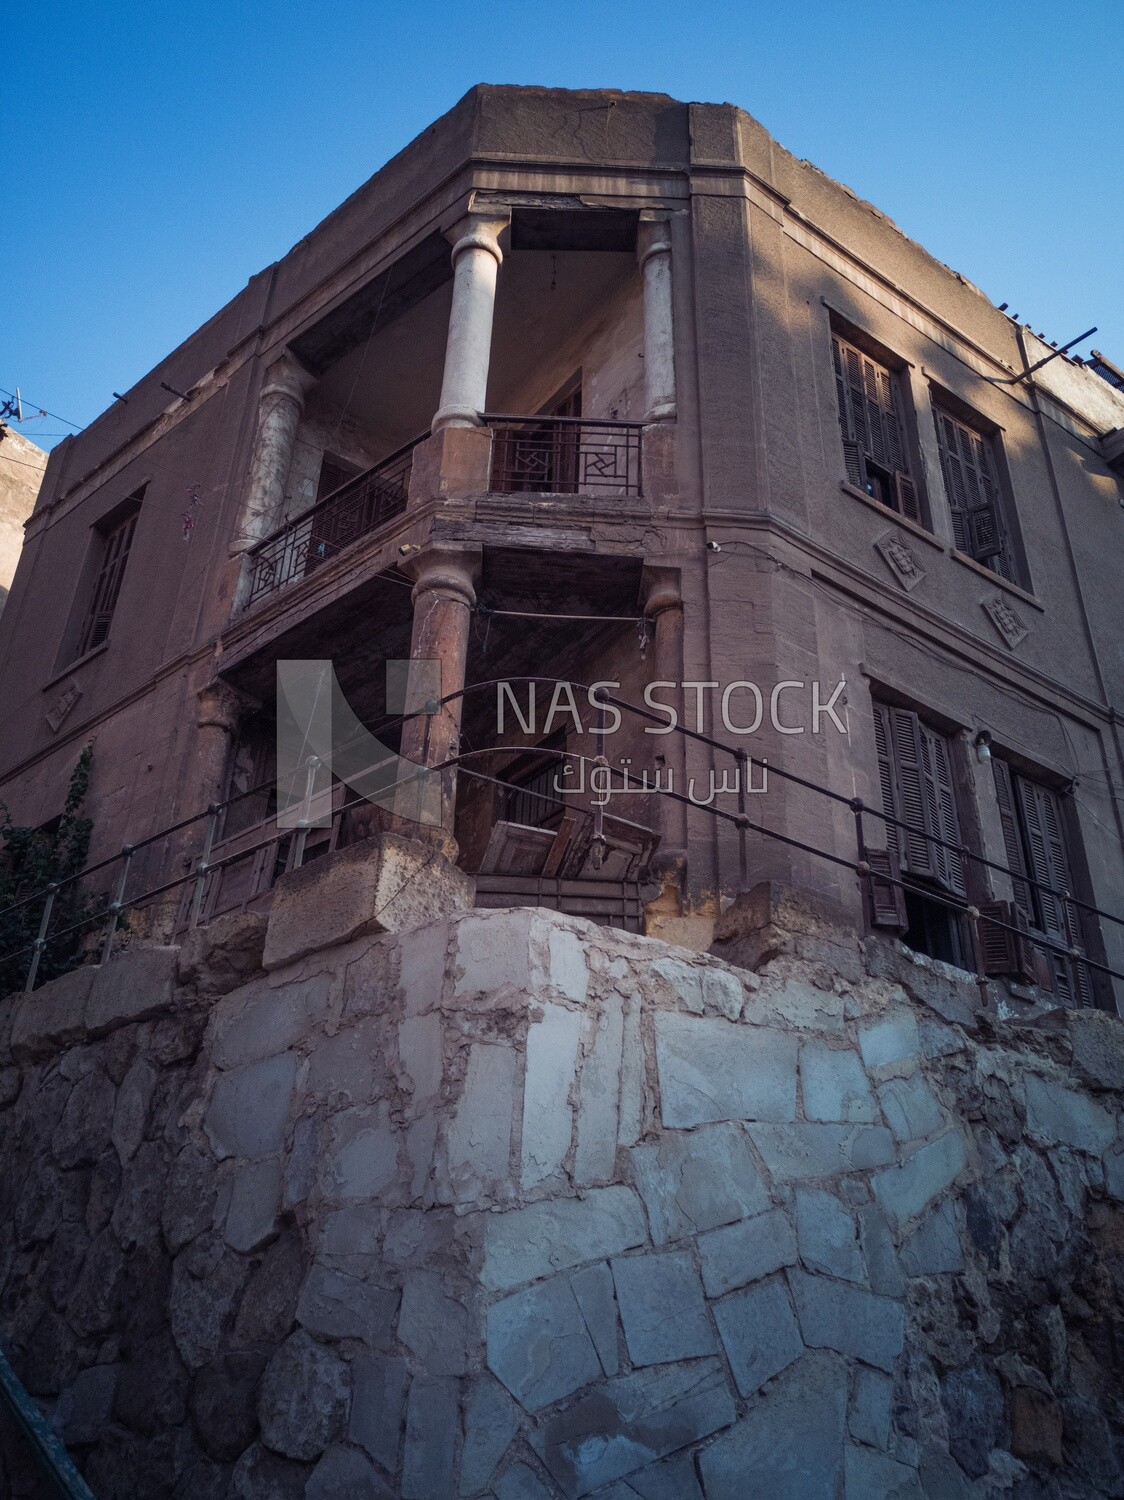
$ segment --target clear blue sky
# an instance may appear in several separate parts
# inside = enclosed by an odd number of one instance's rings
[[[5,20],[5,80],[0,93],[6,173],[0,255],[5,291],[0,383],[78,424],[89,421],[243,286],[250,275],[280,256],[385,161],[478,81],[665,91],[683,100],[731,101],[753,113],[781,142],[874,202],[913,237],[1051,338],[1062,342],[1097,323],[1096,347],[1124,363],[1124,4],[1119,0],[709,0],[569,0],[568,5],[439,0],[424,5],[294,0],[51,5],[13,6]],[[46,447],[67,429],[46,418],[20,429]]]

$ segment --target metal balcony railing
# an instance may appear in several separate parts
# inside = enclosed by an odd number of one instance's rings
[[[486,414],[484,420],[492,430],[491,491],[501,493],[525,492],[559,494],[581,494],[635,497],[642,495],[641,446],[642,424],[620,420]]]
[[[428,434],[422,434],[365,472],[353,478],[249,551],[251,572],[246,607],[290,584],[303,578],[365,536],[406,510],[414,447]]]

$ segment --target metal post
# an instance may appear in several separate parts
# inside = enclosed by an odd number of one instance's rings
[[[131,844],[122,847],[122,868],[114,899],[109,908],[109,918],[101,958],[103,964],[109,961],[120,916],[122,911],[126,889],[134,848]]]
[[[306,782],[302,806],[302,815],[298,823],[298,829],[294,843],[292,868],[297,869],[302,866],[309,828],[311,823],[312,801],[316,775],[321,766],[321,760],[313,754],[306,760]]]
[[[849,805],[853,814],[855,831],[856,849],[856,868],[860,881],[860,893],[863,899],[867,920],[871,918],[873,906],[873,888],[869,878],[869,866],[867,860],[863,822],[864,803],[862,798],[855,797],[850,800]]]
[[[198,924],[201,911],[210,856],[217,831],[220,808],[213,804],[208,810],[208,820],[203,851],[196,866],[196,879],[189,925],[193,927]]]
[[[24,992],[30,992],[34,987],[41,956],[46,944],[48,928],[56,894],[59,887],[57,883],[53,883],[48,886],[46,899],[37,936],[33,946],[33,951]]]
[[[746,782],[748,774],[748,752],[741,746],[734,752],[738,763],[738,785],[737,792],[739,819],[739,856],[740,890],[747,890],[748,870],[746,834]]]

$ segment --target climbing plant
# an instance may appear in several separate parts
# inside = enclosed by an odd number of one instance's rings
[[[106,897],[83,891],[74,877],[85,867],[93,822],[82,814],[90,782],[92,746],[87,746],[79,757],[70,780],[62,814],[39,828],[14,825],[8,807],[0,802],[0,995],[23,987],[31,957],[29,947],[37,937],[43,909],[43,900],[19,902],[54,883],[64,883],[56,895],[46,944],[38,965],[37,984],[77,967],[86,953],[86,938],[98,914],[105,909]]]

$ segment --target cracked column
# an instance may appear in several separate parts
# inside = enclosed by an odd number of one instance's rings
[[[670,221],[666,218],[646,218],[642,213],[638,231],[637,252],[643,283],[645,394],[645,421],[650,423],[675,420],[676,410]]]
[[[416,711],[464,687],[472,610],[476,601],[475,585],[480,572],[481,548],[449,549],[432,547],[409,560],[404,569],[414,578],[410,678],[406,692],[405,712],[418,714],[402,726],[401,757],[418,765],[437,766],[458,754],[463,701],[459,698],[430,713]],[[444,851],[455,858],[456,846],[453,836],[457,779],[455,766],[441,772],[439,807],[424,798],[425,823],[431,827],[438,813]],[[400,815],[409,815],[411,798],[409,788],[395,803]]]
[[[434,433],[445,427],[469,427],[479,425],[486,404],[497,274],[503,257],[497,239],[511,218],[508,209],[472,209],[447,236],[453,241],[454,285],[439,409],[431,422]]]
[[[222,798],[232,745],[243,719],[257,704],[245,694],[222,680],[215,680],[198,691],[199,711],[195,749],[188,782],[190,803],[184,809],[187,815],[202,811]]]
[[[670,569],[650,568],[644,572],[644,616],[651,622],[653,638],[653,680],[665,684],[658,695],[660,700],[675,708],[681,724],[683,720],[682,694],[684,614],[678,572]],[[682,889],[687,861],[687,807],[670,796],[658,798],[660,846],[653,864],[656,873],[667,883]],[[674,790],[678,793],[686,792],[686,745],[682,734],[670,733],[654,742],[672,774]]]
[[[290,352],[285,351],[267,370],[259,402],[258,429],[251,466],[249,486],[238,534],[230,545],[232,555],[244,553],[276,527],[281,517],[285,490],[297,432],[308,392],[317,380]]]

